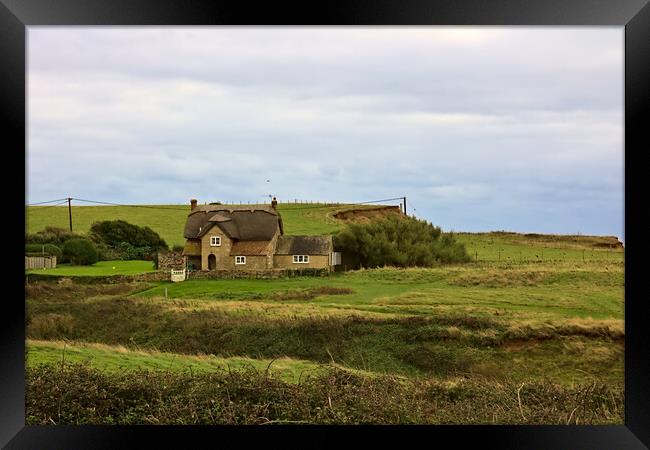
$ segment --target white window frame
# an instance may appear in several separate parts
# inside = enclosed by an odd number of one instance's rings
[[[293,255],[293,263],[296,264],[308,264],[309,262],[309,255]]]
[[[217,246],[221,246],[221,236],[211,236],[210,239],[210,246],[214,247]]]
[[[238,265],[245,265],[246,263],[246,256],[241,256],[235,256],[235,264]]]

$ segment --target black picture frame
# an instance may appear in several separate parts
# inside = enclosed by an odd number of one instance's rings
[[[375,441],[417,444],[415,440],[404,441],[403,433],[417,434],[427,446],[451,441],[455,447],[472,442],[483,447],[512,448],[630,449],[650,447],[650,373],[648,369],[650,338],[644,295],[642,255],[645,249],[642,230],[645,225],[640,218],[643,164],[635,163],[648,148],[646,132],[650,100],[650,6],[647,0],[525,0],[363,1],[359,0],[289,3],[264,2],[253,6],[243,2],[159,0],[0,0],[0,99],[3,135],[6,153],[17,155],[15,165],[26,170],[26,27],[33,25],[416,25],[580,25],[625,27],[625,239],[626,243],[625,302],[625,426],[465,426],[293,427],[308,441],[288,439],[277,433],[287,431],[287,427],[123,427],[25,426],[25,310],[19,294],[24,291],[24,272],[18,273],[22,242],[11,237],[7,243],[15,241],[13,258],[6,257],[5,278],[18,292],[5,291],[1,326],[2,370],[0,374],[0,443],[7,448],[123,448],[144,437],[150,445],[189,447],[196,438],[217,446],[240,445],[251,438],[263,440],[268,445],[333,446],[348,442],[352,435]],[[24,233],[24,221],[13,218],[7,232],[16,237]],[[16,217],[24,217],[24,206],[15,201]],[[17,191],[15,183],[7,182],[6,193]],[[6,165],[6,174],[13,171]]]

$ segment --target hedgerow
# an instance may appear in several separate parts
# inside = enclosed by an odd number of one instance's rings
[[[323,373],[301,375],[298,384],[281,381],[269,370],[218,370],[208,373],[149,371],[106,373],[84,365],[64,363],[28,367],[26,374],[26,421],[28,425],[93,424],[272,424],[295,423],[318,424],[623,424],[624,398],[623,386],[596,382],[566,386],[540,381],[521,384],[512,382],[494,383],[481,380],[463,380],[445,382],[429,379],[409,379],[383,375],[370,377],[333,367]]]

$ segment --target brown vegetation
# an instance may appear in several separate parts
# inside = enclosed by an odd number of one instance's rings
[[[333,217],[344,222],[363,223],[368,223],[372,221],[389,217],[405,217],[399,206],[378,206],[376,207],[366,207],[339,211],[333,214]]]
[[[320,424],[604,424],[623,422],[624,402],[623,386],[594,382],[567,387],[547,382],[518,383],[460,379],[446,382],[431,380],[410,380],[393,376],[364,377],[339,369],[332,369],[323,374],[305,375],[298,384],[283,383],[267,370],[220,371],[204,374],[141,371],[137,373],[108,374],[82,365],[40,365],[27,370],[26,420],[29,425],[94,424],[270,424],[297,423]]]

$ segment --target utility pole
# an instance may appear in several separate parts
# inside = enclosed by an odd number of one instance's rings
[[[68,203],[69,215],[69,222],[70,232],[72,232],[72,221],[71,206],[71,202],[72,198],[68,197],[67,199]]]
[[[404,214],[407,215],[408,215],[407,213],[407,209],[406,196],[404,196],[403,199]]]

